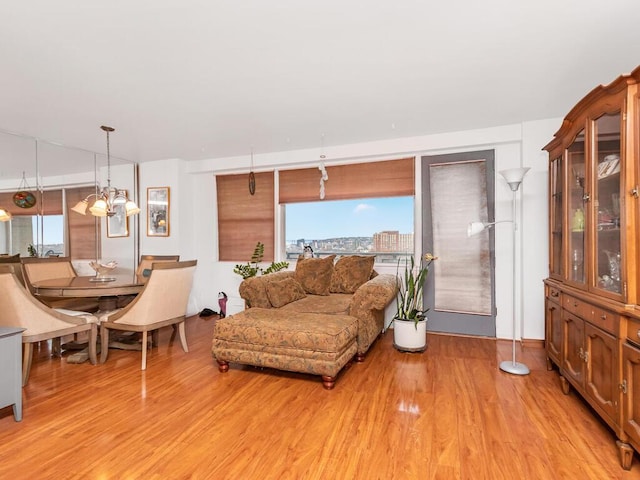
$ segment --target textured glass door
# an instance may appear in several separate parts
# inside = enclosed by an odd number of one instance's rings
[[[584,130],[581,130],[567,150],[569,178],[568,185],[569,230],[568,245],[569,263],[568,280],[576,283],[585,286],[585,232],[585,202],[588,198],[585,186],[587,180],[585,176],[585,141]]]
[[[562,277],[563,271],[563,241],[564,237],[563,232],[563,199],[564,179],[562,165],[562,158],[560,157],[551,161],[550,165],[549,180],[549,185],[551,197],[550,220],[551,239],[550,258],[550,275],[553,277]]]
[[[595,241],[596,263],[596,287],[618,294],[622,293],[621,262],[621,230],[620,199],[622,190],[621,181],[620,134],[621,116],[619,112],[612,114],[605,114],[594,121],[594,155],[596,172],[594,172],[595,186],[595,192],[594,205],[598,207],[594,213],[596,230]]]
[[[425,157],[422,162],[423,220],[423,250],[434,254],[438,259],[432,264],[426,287],[425,304],[428,308],[428,330],[433,331],[495,337],[494,246],[494,230],[490,229],[472,237],[467,237],[467,225],[475,221],[493,222],[494,174],[494,151],[483,151]]]

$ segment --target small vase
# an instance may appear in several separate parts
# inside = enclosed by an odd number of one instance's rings
[[[393,323],[394,341],[394,347],[400,351],[411,352],[421,352],[426,350],[426,330],[427,320],[426,318],[416,324],[414,320],[394,319]]]

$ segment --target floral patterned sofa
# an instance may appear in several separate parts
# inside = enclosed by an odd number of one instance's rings
[[[395,297],[397,290],[395,275],[386,274],[378,275],[373,269],[374,256],[342,256],[334,265],[335,255],[320,259],[298,259],[295,271],[285,271],[247,279],[242,282],[239,289],[241,297],[246,301],[247,309],[237,314],[218,320],[215,325],[212,352],[221,372],[228,371],[230,362],[312,374],[322,376],[324,388],[333,388],[337,374],[353,357],[362,362],[366,352],[384,328],[384,309]]]

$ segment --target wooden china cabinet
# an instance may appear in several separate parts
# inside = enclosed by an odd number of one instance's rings
[[[630,74],[621,76],[608,85],[595,88],[568,113],[553,140],[543,148],[549,152],[549,278],[545,280],[545,300],[546,344],[548,368],[558,367],[563,392],[567,395],[573,386],[616,434],[622,467],[630,470],[634,451],[640,451],[640,253],[640,107],[640,66]]]

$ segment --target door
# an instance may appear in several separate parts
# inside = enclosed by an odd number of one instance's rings
[[[467,238],[467,225],[474,221],[493,222],[494,208],[494,150],[422,157],[423,253],[430,252],[439,258],[432,265],[432,271],[426,281],[424,303],[428,308],[428,330],[432,331],[479,336],[495,337],[496,329],[495,321],[494,260],[494,233],[492,228],[480,240]]]
[[[546,344],[547,354],[549,358],[559,366],[561,365],[562,345],[562,328],[563,324],[561,314],[561,309],[559,304],[547,299],[546,302]]]
[[[619,392],[618,386],[617,349],[617,341],[615,337],[585,322],[585,359],[587,364],[585,386],[587,393],[605,413],[609,416],[612,421],[617,423],[618,402]]]
[[[585,365],[584,358],[584,321],[578,317],[569,313],[565,309],[564,314],[564,344],[562,350],[563,360],[562,364],[563,370],[563,375],[568,379],[572,379],[575,385],[583,386],[584,372]]]
[[[640,349],[634,347],[628,344],[623,344],[623,381],[622,390],[624,394],[623,399],[623,406],[624,410],[623,417],[623,426],[625,433],[627,433],[637,445],[640,445]]]

